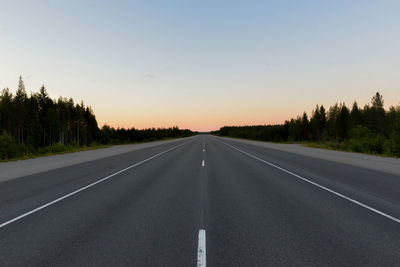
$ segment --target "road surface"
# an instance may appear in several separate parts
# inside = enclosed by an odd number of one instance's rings
[[[355,266],[398,266],[400,261],[400,177],[396,173],[298,154],[235,140],[204,135],[194,137],[71,165],[0,182],[0,262],[2,266],[126,266]],[[372,157],[369,164],[375,165]]]

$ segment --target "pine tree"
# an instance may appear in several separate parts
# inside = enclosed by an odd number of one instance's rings
[[[371,101],[372,105],[370,112],[370,127],[375,133],[379,134],[383,134],[386,132],[385,117],[384,103],[383,96],[378,92],[373,96]]]
[[[48,94],[44,85],[43,84],[38,95],[39,107],[38,106],[39,113],[39,118],[40,124],[42,128],[41,132],[42,138],[42,146],[45,146],[49,144],[50,137],[50,133],[49,128],[50,127],[48,119],[48,112],[51,106],[52,102],[52,101],[48,96]]]
[[[356,101],[354,101],[350,115],[351,119],[350,118],[351,128],[357,127],[355,126],[360,125],[361,125],[362,121],[361,114],[361,112]]]
[[[319,106],[317,105],[315,109],[312,113],[312,115],[310,119],[310,127],[311,135],[313,140],[319,140],[320,138],[319,122],[320,115],[319,112]]]
[[[13,95],[8,88],[4,88],[1,94],[0,109],[0,114],[1,119],[0,124],[0,130],[1,130],[0,134],[3,134],[3,132],[8,132],[6,133],[11,134],[14,128],[15,118],[15,114],[14,99]]]
[[[325,108],[321,105],[319,110],[318,125],[317,123],[318,130],[320,134],[319,138],[321,138],[323,133],[324,133],[326,126],[326,113]]]
[[[306,112],[304,112],[301,121],[301,130],[302,128],[301,139],[304,140],[308,140],[309,134],[309,122],[308,117]]]
[[[337,128],[339,136],[340,139],[343,140],[347,138],[350,124],[350,114],[349,110],[344,103],[342,105],[341,103],[339,114],[337,120]]]
[[[372,97],[372,108],[374,108],[381,111],[384,111],[384,102],[383,97],[379,92],[375,92],[377,93]]]
[[[329,136],[334,139],[337,139],[339,134],[338,135],[339,130],[338,132],[337,120],[339,115],[340,109],[338,104],[336,102],[335,105],[330,107],[328,114],[328,120],[327,120]]]
[[[24,143],[25,137],[24,139],[24,135],[26,128],[26,123],[28,119],[27,116],[27,99],[28,99],[24,83],[22,79],[22,76],[20,76],[19,79],[18,87],[14,101],[15,103],[16,113],[16,117],[17,129],[16,127],[15,132],[16,140],[20,143]]]

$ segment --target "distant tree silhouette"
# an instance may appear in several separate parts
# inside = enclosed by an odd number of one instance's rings
[[[72,98],[69,99],[60,97],[57,101],[50,98],[44,85],[41,86],[38,93],[33,93],[28,97],[22,77],[20,75],[15,97],[8,88],[2,90],[0,97],[0,159],[8,158],[22,155],[28,153],[35,153],[39,151],[48,151],[44,148],[49,148],[51,152],[61,151],[63,146],[87,146],[94,143],[109,144],[117,144],[148,141],[168,138],[192,136],[193,132],[189,130],[182,130],[177,127],[139,130],[134,128],[128,129],[121,128],[115,129],[106,125],[99,129],[96,118],[92,109],[90,106],[85,106],[83,102],[79,104],[75,104]]]
[[[227,136],[245,138],[268,141],[287,141],[296,142],[303,141],[328,142],[331,146],[339,148],[358,152],[379,153],[384,153],[391,155],[400,156],[400,106],[395,107],[391,106],[387,112],[384,108],[384,103],[383,96],[378,92],[371,98],[371,105],[367,104],[363,108],[359,108],[357,101],[353,103],[351,110],[343,103],[331,106],[327,113],[323,106],[317,105],[309,120],[306,112],[294,119],[287,120],[283,125],[235,126],[225,126],[213,133],[223,136]]]
[[[372,106],[369,110],[370,127],[375,133],[384,134],[385,130],[385,116],[384,103],[383,96],[378,93],[380,92],[377,92],[372,98],[371,102]]]

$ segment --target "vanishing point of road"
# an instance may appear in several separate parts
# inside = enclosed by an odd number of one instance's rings
[[[194,137],[165,142],[135,150],[0,181],[0,265],[7,266],[182,266],[399,266],[400,259],[400,176],[396,173],[371,167],[378,163],[371,157],[369,166],[357,166],[349,162],[318,157],[265,147],[253,143],[207,135],[199,135]]]

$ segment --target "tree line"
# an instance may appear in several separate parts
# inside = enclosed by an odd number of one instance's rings
[[[192,136],[194,133],[189,130],[182,130],[177,127],[167,128],[155,128],[139,130],[134,128],[128,129],[121,128],[115,129],[105,124],[100,130],[92,108],[81,103],[74,103],[74,100],[61,97],[56,100],[50,98],[44,85],[40,88],[39,92],[27,94],[26,89],[21,76],[15,96],[8,88],[3,89],[0,96],[0,159],[5,159],[22,156],[28,154],[36,153],[57,152],[70,149],[72,147],[88,146],[98,144],[119,144],[137,142],[149,141],[167,138]]]
[[[258,140],[278,142],[314,142],[323,146],[353,151],[396,156],[400,156],[400,106],[392,106],[387,110],[384,109],[384,102],[383,97],[378,91],[372,98],[370,103],[361,108],[355,101],[350,109],[345,103],[335,104],[326,110],[323,105],[317,105],[309,117],[305,111],[302,115],[286,121],[282,124],[274,125],[240,126],[224,126],[214,133],[222,136],[226,136]]]

